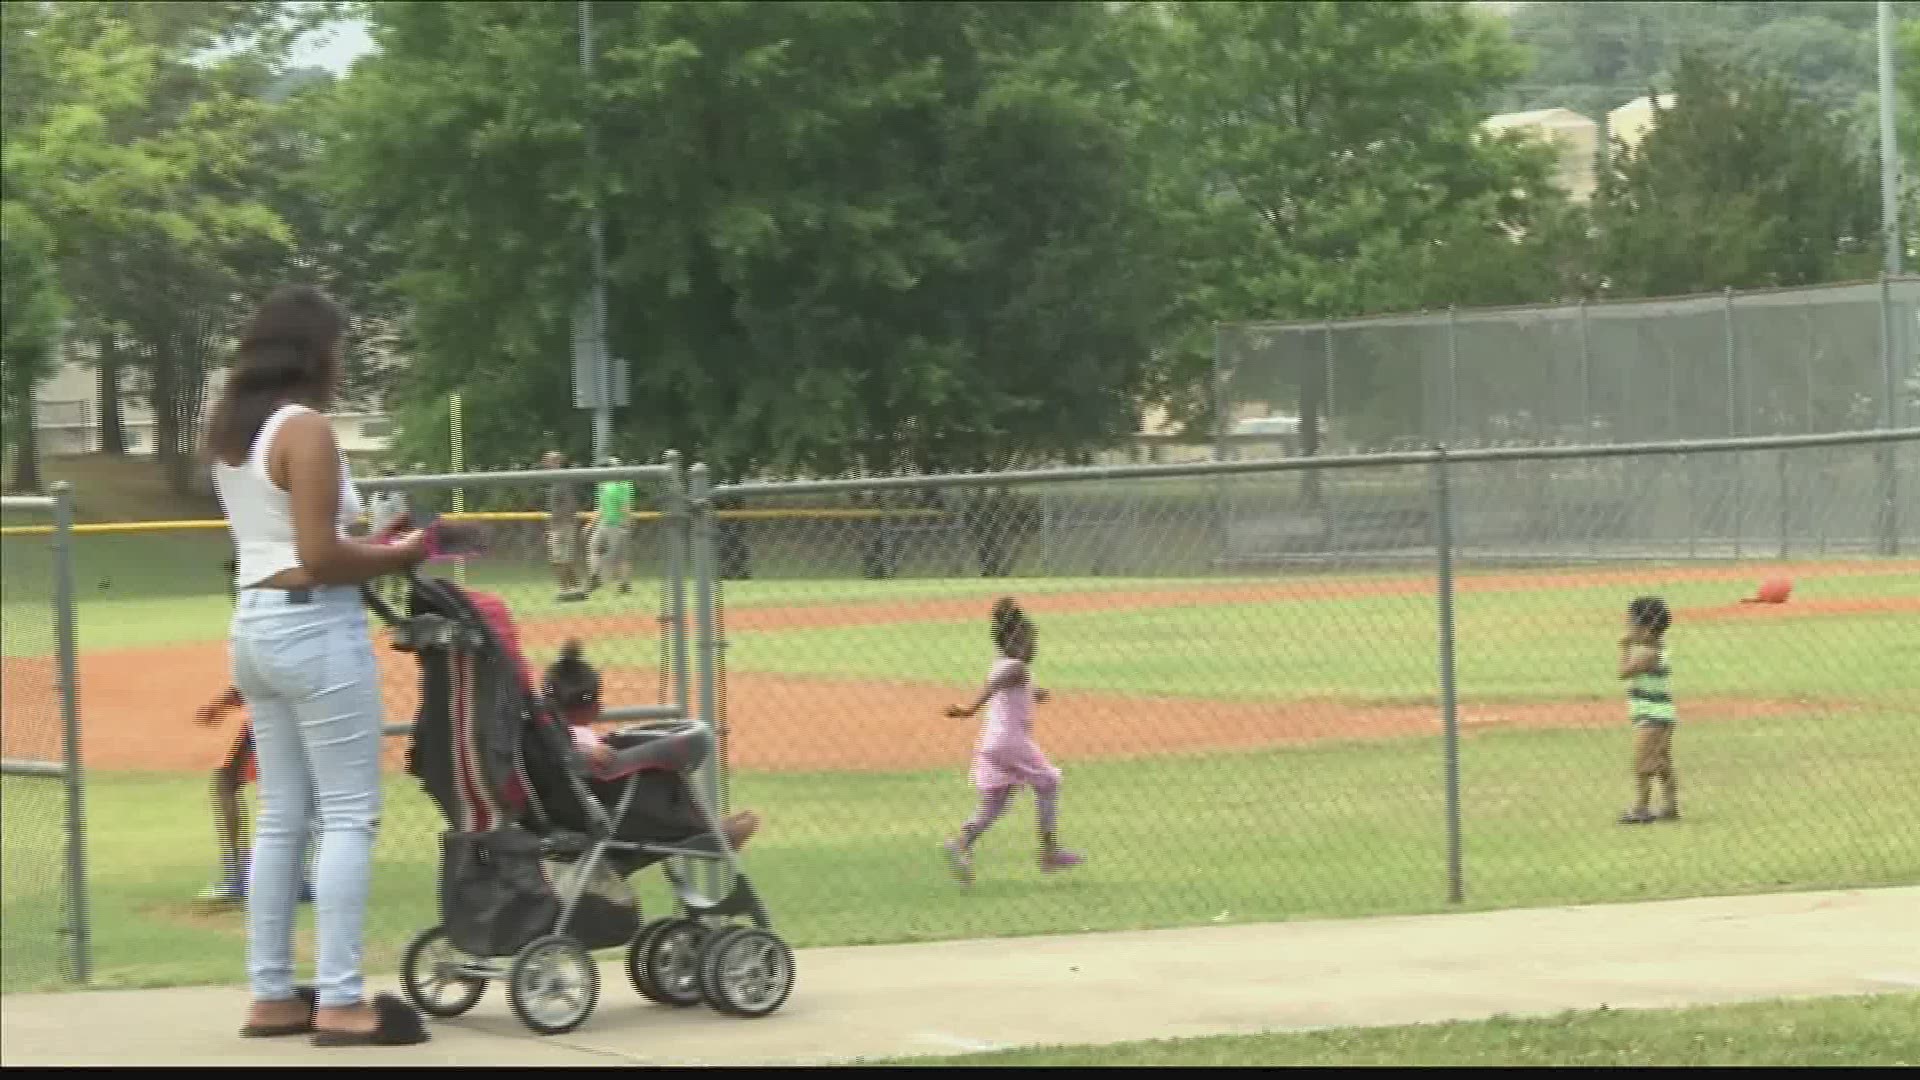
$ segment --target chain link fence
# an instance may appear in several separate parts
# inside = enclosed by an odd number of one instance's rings
[[[1920,414],[1920,279],[1898,278],[1872,284],[1590,305],[1464,311],[1313,324],[1249,324],[1221,329],[1218,360],[1222,459],[1293,456],[1307,451],[1317,430],[1321,455],[1445,445],[1452,448],[1636,443],[1807,434],[1901,426]],[[1698,455],[1659,461],[1537,462],[1514,470],[1533,477],[1526,502],[1490,501],[1463,490],[1461,514],[1491,518],[1479,532],[1513,559],[1778,556],[1798,550],[1894,552],[1890,513],[1902,490],[1892,460],[1851,455],[1846,460],[1747,453]],[[1229,554],[1252,563],[1283,556],[1301,544],[1330,546],[1361,531],[1317,503],[1317,485],[1347,478],[1309,472],[1305,514],[1287,514],[1299,536],[1278,545],[1264,510],[1229,506]],[[1292,409],[1305,434],[1259,441],[1236,431],[1247,415]],[[1858,485],[1878,485],[1877,496],[1862,496]]]
[[[1912,717],[1920,705],[1920,510],[1883,501],[1886,461],[1904,492],[1920,491],[1920,431],[1621,447],[1418,451],[1312,462],[1263,460],[954,477],[731,485],[678,502],[678,485],[641,484],[630,540],[631,582],[608,566],[587,599],[561,598],[567,581],[590,580],[586,529],[549,543],[539,480],[463,477],[466,505],[497,505],[486,554],[429,571],[499,595],[513,612],[536,671],[576,636],[605,675],[610,706],[644,710],[684,700],[723,728],[723,763],[709,791],[765,820],[744,861],[784,938],[803,946],[1435,910],[1454,898],[1483,907],[1920,881]],[[116,757],[96,784],[114,802],[100,839],[126,849],[101,865],[102,965],[127,978],[159,968],[237,980],[243,951],[238,910],[185,924],[178,914],[214,853],[199,755],[183,774],[163,746],[101,737],[89,751]],[[1061,772],[1059,840],[1088,859],[1064,874],[1043,874],[1030,791],[977,843],[971,889],[952,881],[941,847],[979,807],[970,767],[982,721],[944,715],[977,694],[994,656],[987,613],[1001,595],[1017,598],[1039,628],[1036,739]],[[1614,668],[1625,603],[1646,592],[1670,601],[1683,820],[1637,829],[1612,824],[1634,795],[1626,710]],[[404,737],[393,737],[366,950],[370,970],[392,970],[410,937],[435,921],[439,814],[403,769]],[[8,776],[8,950],[38,915],[17,914],[13,881],[46,882],[49,817],[18,815]],[[154,711],[107,697],[135,622],[107,603],[115,619],[89,623],[92,711]],[[388,724],[402,734],[419,707],[413,658],[380,648]],[[192,693],[167,707],[176,714],[218,691],[223,650],[213,640],[193,646]],[[7,739],[16,728],[16,643],[28,624],[8,618]],[[1764,577],[1794,580],[1787,605],[1739,604]],[[173,673],[149,667],[138,676],[143,702],[171,695]],[[31,547],[8,537],[8,613]],[[650,873],[636,883],[649,913],[666,911],[666,892]],[[1881,553],[1889,512],[1900,556]],[[1719,482],[1739,462],[1745,495]],[[1756,498],[1784,475],[1787,500]],[[21,912],[53,910],[22,893]]]
[[[1920,704],[1920,619],[1920,560],[1878,556],[1879,460],[1891,455],[1906,485],[1920,479],[1920,432],[1892,437],[1683,446],[1677,450],[1493,451],[1438,463],[1433,453],[1202,468],[722,488],[734,506],[812,503],[814,517],[743,522],[752,575],[723,583],[725,718],[732,800],[769,821],[749,863],[794,940],[814,943],[1019,934],[1429,909],[1454,898],[1489,907],[1920,881],[1920,841],[1902,765],[1920,752],[1909,718]],[[1026,793],[977,845],[972,888],[950,881],[941,849],[979,805],[969,770],[981,722],[944,716],[979,691],[994,656],[987,613],[999,596],[1014,596],[1040,627],[1036,679],[1055,696],[1036,710],[1037,740],[1062,772],[1059,838],[1089,861],[1054,881],[1039,868],[1034,801]],[[1671,640],[1682,719],[1676,743],[1683,821],[1638,830],[1613,823],[1633,799],[1632,732],[1615,667],[1626,603],[1640,594],[1663,595],[1677,614]],[[1687,481],[1736,456],[1753,476],[1785,474],[1809,493],[1784,523],[1753,520],[1735,561],[1732,497]],[[1798,588],[1787,606],[1741,604],[1767,576],[1791,576]],[[1260,533],[1270,559],[1232,558],[1231,533]],[[1903,551],[1920,541],[1920,513],[1897,523]],[[1541,547],[1515,562],[1515,540],[1531,534]],[[1683,526],[1690,512],[1702,524],[1693,550]],[[1442,544],[1452,569],[1435,575]]]
[[[1312,323],[1249,323],[1222,327],[1217,344],[1216,375],[1225,456],[1269,455],[1299,450],[1299,437],[1251,446],[1231,436],[1246,418],[1288,411],[1303,422],[1317,416],[1321,453],[1365,452],[1442,444],[1455,448],[1513,445],[1575,445],[1808,434],[1902,426],[1920,414],[1920,278],[1898,277],[1874,283],[1677,298],[1501,309],[1476,309]]]
[[[83,785],[80,757],[71,545],[72,498],[65,485],[57,485],[53,497],[5,497],[0,504],[10,523],[22,519],[52,520],[52,531],[32,539],[9,539],[1,550],[5,563],[4,628],[0,632],[0,798],[0,989],[88,980],[90,965],[90,913],[86,890]]]

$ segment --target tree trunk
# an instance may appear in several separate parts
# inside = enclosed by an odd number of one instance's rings
[[[183,326],[161,337],[152,364],[152,403],[155,427],[155,451],[169,490],[178,495],[196,495],[194,465],[201,404],[205,394],[205,360],[215,343],[215,320],[206,313],[188,315]]]
[[[101,333],[98,340],[99,352],[98,406],[100,439],[99,452],[108,456],[123,457],[128,453],[121,396],[121,364],[116,334],[110,331]]]
[[[15,456],[11,490],[21,494],[39,494],[42,490],[42,484],[37,433],[36,403],[32,394],[26,393],[16,407],[17,413],[10,426],[15,429],[13,439]]]
[[[185,468],[180,443],[182,437],[179,408],[179,373],[176,366],[174,342],[164,341],[156,345],[151,377],[152,390],[150,400],[154,426],[154,447],[155,461],[169,490],[176,494],[187,494]]]

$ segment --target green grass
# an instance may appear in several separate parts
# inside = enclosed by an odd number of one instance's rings
[[[1307,583],[1317,593],[1306,599],[1231,605],[1196,601],[1187,606],[1041,617],[1041,679],[1053,688],[1251,701],[1327,697],[1374,701],[1430,701],[1437,695],[1435,603],[1430,595],[1342,595],[1341,582]],[[1753,616],[1677,625],[1670,638],[1683,710],[1687,697],[1829,698],[1892,705],[1920,700],[1920,620],[1909,611],[1797,619]],[[1611,697],[1618,693],[1613,673],[1624,593],[1620,585],[1563,589],[1461,593],[1457,607],[1460,687],[1463,697],[1484,701]],[[737,669],[812,676],[918,680],[958,686],[976,683],[988,656],[983,619],[733,635],[728,662]],[[1920,573],[1825,578],[1804,590],[1806,601],[1920,595]],[[1726,604],[1732,591],[1727,582],[1677,584],[1663,590],[1677,610]]]
[[[1903,994],[1787,1000],[1666,1010],[1573,1011],[1546,1018],[1499,1017],[1482,1021],[1137,1042],[1098,1046],[1035,1048],[949,1058],[904,1059],[870,1064],[930,1066],[1057,1067],[1492,1066],[1598,1067],[1613,1066],[1920,1066],[1920,994]]]
[[[760,810],[769,823],[747,862],[783,933],[798,947],[1447,910],[1438,740],[1412,739],[1241,754],[1066,763],[1063,831],[1092,861],[1068,877],[1044,880],[1032,864],[1031,809],[1023,800],[982,846],[977,888],[963,893],[945,879],[935,846],[972,808],[962,766],[917,774],[739,775],[734,802]],[[1610,823],[1629,795],[1622,768],[1625,731],[1469,732],[1462,752],[1468,909],[1920,882],[1920,789],[1911,783],[1914,732],[1902,717],[1840,716],[1690,725],[1675,750],[1689,785],[1686,822],[1631,830]],[[240,915],[193,915],[185,904],[211,877],[214,849],[202,777],[95,773],[89,784],[90,855],[99,984],[134,985],[238,981],[243,973]],[[4,784],[0,986],[9,991],[50,985],[57,966],[57,785],[8,777]],[[390,969],[410,936],[433,922],[438,819],[410,781],[394,779],[383,816],[367,950],[371,969]],[[649,909],[659,911],[658,873],[647,874]]]
[[[75,565],[80,647],[86,650],[138,648],[217,641],[224,637],[231,608],[224,568],[230,545],[223,531],[80,536]],[[1179,586],[1164,579],[1058,578],[995,582],[971,578],[921,578],[874,582],[853,578],[732,581],[722,587],[727,609],[968,598],[990,599],[1013,587],[1025,594]],[[638,567],[634,593],[624,597],[606,589],[584,604],[557,604],[551,571],[536,562],[508,554],[474,561],[464,577],[468,584],[502,594],[521,620],[625,617],[650,623],[659,611],[661,589],[654,571]],[[0,539],[0,655],[42,656],[52,651],[51,604],[52,556],[44,537],[19,536]],[[429,572],[453,578],[451,565],[435,565]]]

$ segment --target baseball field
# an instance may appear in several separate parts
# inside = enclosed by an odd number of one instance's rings
[[[857,579],[777,578],[724,585],[725,710],[731,802],[766,818],[746,862],[782,933],[797,946],[1015,935],[1449,909],[1432,574],[1401,571],[1193,578]],[[1480,908],[1886,884],[1920,881],[1920,729],[1920,560],[1674,565],[1462,573],[1457,602],[1465,907]],[[226,686],[225,594],[206,569],[217,533],[82,538],[79,664],[97,983],[140,986],[239,980],[242,914],[192,903],[217,870],[207,779],[238,727],[197,728],[191,712]],[[1040,742],[1065,770],[1062,833],[1090,862],[1070,875],[1044,879],[1033,863],[1029,804],[1021,803],[983,843],[977,887],[962,892],[945,877],[936,849],[973,805],[965,773],[974,726],[940,714],[973,690],[991,658],[985,611],[998,594],[1018,595],[1041,627],[1037,675],[1056,695],[1037,720]],[[576,635],[608,674],[612,705],[649,704],[663,694],[656,586],[560,605],[537,564],[501,557],[465,569],[470,584],[499,591],[514,608],[536,665]],[[1612,824],[1631,796],[1625,711],[1612,669],[1625,601],[1647,591],[1671,601],[1684,820],[1638,829]],[[60,803],[49,781],[8,777],[4,791],[4,989],[52,987],[58,974]],[[390,971],[411,936],[434,922],[438,816],[399,765],[402,741],[394,738],[370,919],[370,966]],[[9,539],[4,570],[5,756],[45,759],[59,742],[41,549]],[[410,720],[416,703],[412,658],[382,649],[390,723]],[[1782,573],[1798,584],[1786,606],[1739,604],[1758,579]],[[657,908],[663,894],[644,877],[643,898]]]

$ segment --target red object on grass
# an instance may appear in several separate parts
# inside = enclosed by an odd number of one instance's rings
[[[1755,596],[1742,602],[1768,604],[1784,604],[1789,600],[1793,586],[1791,580],[1784,578],[1773,578],[1762,582]]]

